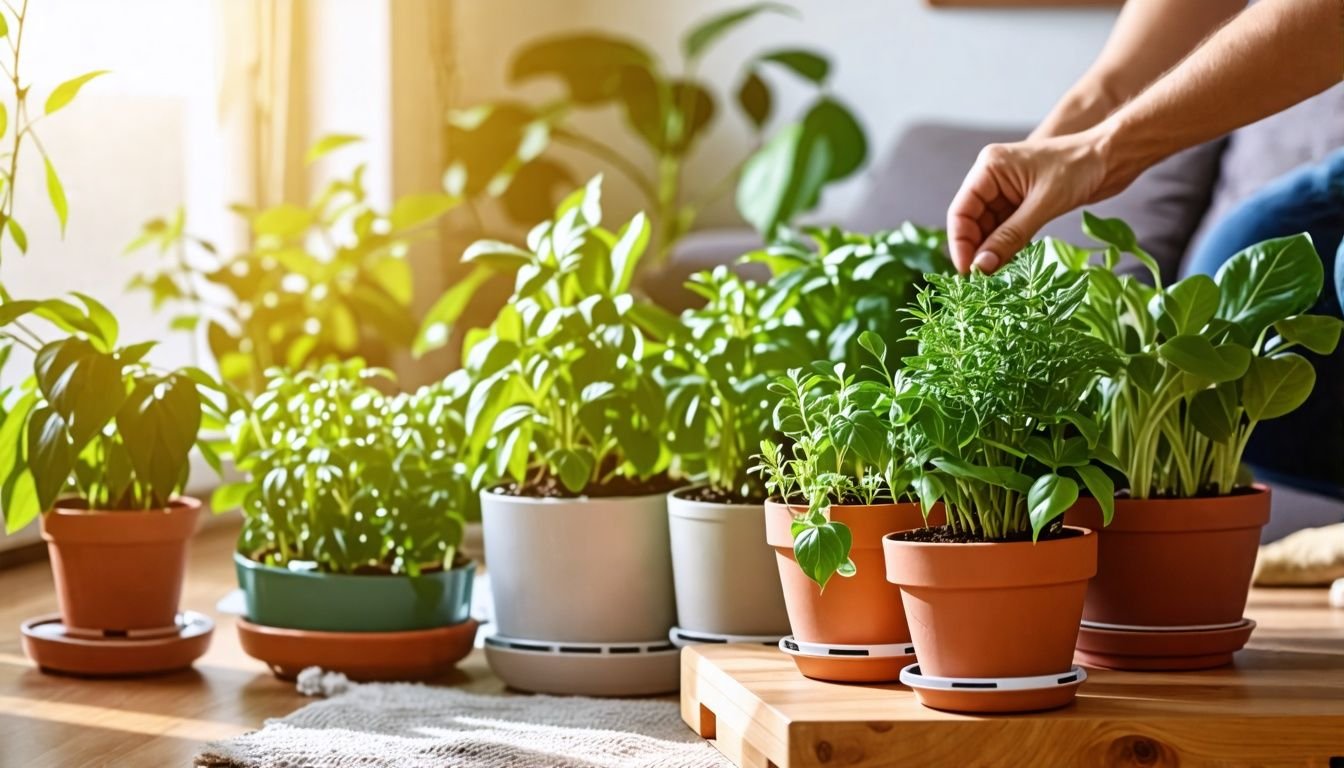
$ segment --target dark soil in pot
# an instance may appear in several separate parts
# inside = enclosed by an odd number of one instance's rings
[[[591,484],[577,493],[569,491],[555,475],[538,475],[528,478],[524,483],[505,482],[492,489],[500,495],[536,498],[576,498],[580,497],[599,498],[633,497],[665,494],[677,488],[682,483],[665,474],[661,474],[644,480],[617,476],[599,484]]]

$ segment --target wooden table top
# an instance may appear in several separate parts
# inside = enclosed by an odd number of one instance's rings
[[[834,764],[857,766],[1013,764],[1022,765],[1097,765],[1302,764],[1344,765],[1344,610],[1328,607],[1326,590],[1253,590],[1247,614],[1259,624],[1247,648],[1237,654],[1235,666],[1199,672],[1119,672],[1091,669],[1075,705],[1049,713],[990,717],[946,713],[922,707],[903,685],[865,686],[824,683],[801,677],[789,657],[774,649],[754,646],[696,646],[683,652],[683,715],[694,728],[702,718],[711,719],[726,753],[741,765],[804,766]]]
[[[217,623],[210,649],[191,670],[162,676],[114,680],[84,679],[43,674],[33,667],[21,648],[20,623],[27,618],[57,611],[49,565],[43,561],[0,571],[0,715],[0,768],[70,768],[74,766],[189,766],[205,741],[231,737],[260,727],[266,718],[284,716],[311,701],[296,693],[292,684],[275,679],[263,664],[245,655],[239,645],[233,617],[216,612],[215,603],[236,585],[231,554],[238,527],[233,521],[219,521],[193,540],[182,606],[208,615]],[[458,674],[442,681],[480,692],[501,692],[504,686],[490,674],[482,652],[475,651],[459,665]]]

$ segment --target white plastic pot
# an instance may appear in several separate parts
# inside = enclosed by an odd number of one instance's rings
[[[766,543],[764,505],[710,503],[683,499],[678,495],[691,489],[680,489],[668,495],[668,516],[679,628],[686,631],[720,635],[781,636],[789,634],[789,624],[773,549]]]
[[[662,494],[641,497],[549,499],[509,496],[487,490],[482,493],[483,532],[498,634],[512,638],[585,643],[611,643],[665,640],[676,619],[668,538],[666,496]]]

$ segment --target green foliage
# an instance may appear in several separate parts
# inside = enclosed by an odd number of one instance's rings
[[[0,423],[0,506],[9,534],[23,528],[62,497],[70,494],[95,509],[123,510],[164,508],[187,484],[190,450],[196,446],[217,466],[215,450],[198,435],[203,425],[222,425],[224,417],[217,395],[222,391],[204,372],[191,368],[167,372],[154,369],[144,359],[153,343],[118,346],[118,324],[110,311],[89,296],[74,293],[73,299],[14,300],[0,288],[0,361],[7,360],[15,346],[33,355],[33,374],[0,395],[4,405]],[[47,340],[33,331],[34,322],[48,325],[58,333]]]
[[[63,236],[68,222],[68,203],[63,184],[52,160],[37,134],[35,127],[38,122],[69,105],[88,82],[107,73],[104,69],[88,72],[60,83],[49,94],[41,114],[36,117],[29,116],[28,100],[33,85],[21,78],[22,53],[28,6],[27,0],[23,0],[17,7],[8,3],[0,11],[0,35],[9,45],[11,59],[2,67],[13,98],[0,103],[0,140],[7,140],[8,150],[0,167],[0,221],[0,249],[6,233],[20,251],[26,253],[28,246],[26,233],[15,215],[17,179],[22,148],[31,140],[42,159],[49,201],[56,216]]]
[[[277,368],[267,372],[265,389],[250,403],[240,403],[230,423],[231,453],[247,480],[218,488],[213,501],[216,512],[242,507],[245,520],[238,551],[256,561],[283,567],[298,563],[313,563],[319,570],[338,573],[383,572],[416,575],[426,568],[451,567],[462,535],[464,518],[478,515],[478,491],[460,454],[466,439],[463,417],[469,383],[461,373],[413,393],[383,394],[393,384],[390,373],[356,360],[325,365],[314,371],[291,372]]]
[[[849,558],[851,535],[845,525],[829,521],[826,513],[831,504],[872,504],[913,498],[913,489],[921,473],[913,457],[901,401],[907,387],[901,372],[892,373],[884,362],[888,351],[880,336],[865,331],[859,341],[876,364],[870,369],[876,376],[862,379],[849,372],[844,363],[815,363],[810,371],[795,368],[768,386],[777,397],[773,418],[776,429],[784,436],[784,441],[763,440],[757,470],[762,474],[768,493],[788,503],[805,502],[808,510],[793,523],[795,557],[806,574],[823,588],[833,575],[851,576],[855,570]]]
[[[200,325],[224,380],[249,392],[259,392],[269,367],[307,368],[359,354],[381,363],[389,361],[393,350],[413,347],[419,326],[411,310],[414,280],[405,254],[417,239],[432,236],[431,225],[455,204],[455,199],[442,194],[410,195],[396,200],[389,211],[378,211],[368,202],[362,164],[347,177],[332,180],[307,207],[284,203],[261,210],[236,205],[234,209],[247,223],[251,234],[248,251],[223,257],[210,242],[188,233],[182,209],[170,218],[149,221],[127,252],[155,246],[164,259],[163,267],[132,279],[131,287],[149,292],[155,307],[173,306],[172,327],[194,331]],[[358,141],[357,137],[336,134],[320,140],[309,153],[310,161]],[[439,323],[451,323],[464,305],[437,308]]]
[[[766,264],[774,275],[761,308],[768,316],[786,308],[799,312],[801,325],[821,334],[821,358],[845,362],[850,372],[859,372],[871,359],[858,343],[866,330],[889,343],[883,362],[893,370],[900,365],[900,358],[914,349],[901,341],[907,334],[912,319],[903,311],[913,300],[926,275],[950,271],[950,262],[946,255],[946,234],[941,230],[927,230],[906,222],[900,229],[872,234],[849,233],[835,228],[782,229],[769,247],[747,255],[746,260]],[[801,353],[794,360],[807,360]]]
[[[712,85],[696,76],[697,62],[730,37],[732,30],[764,14],[798,15],[790,5],[761,1],[730,10],[702,21],[683,36],[681,73],[667,72],[651,52],[635,41],[587,32],[538,40],[521,49],[513,59],[510,76],[515,84],[548,77],[563,85],[564,95],[536,106],[512,101],[491,102],[453,113],[447,122],[445,139],[448,161],[443,182],[448,193],[465,197],[498,196],[513,219],[527,224],[548,215],[556,192],[575,185],[571,173],[548,153],[553,144],[577,149],[615,167],[635,183],[652,215],[658,261],[693,225],[700,211],[736,181],[738,206],[744,218],[768,236],[778,226],[815,207],[823,188],[856,172],[868,156],[865,134],[852,112],[828,94],[829,61],[812,50],[776,50],[749,57],[734,92],[736,107],[757,135],[758,147],[747,156],[728,164],[724,178],[708,186],[705,198],[691,199],[684,188],[683,170],[723,107]],[[652,161],[647,163],[627,157],[586,136],[569,121],[576,110],[616,106]],[[783,124],[770,137],[764,134],[778,100],[764,74],[773,67],[794,75],[816,94],[799,119]]]
[[[1096,337],[1124,356],[1124,366],[1101,383],[1106,441],[1129,479],[1129,493],[1136,498],[1229,494],[1240,482],[1240,459],[1257,422],[1290,413],[1306,401],[1316,376],[1307,360],[1292,350],[1300,346],[1322,355],[1334,351],[1344,324],[1337,318],[1303,314],[1316,303],[1325,281],[1320,259],[1306,234],[1256,243],[1227,261],[1214,278],[1197,274],[1163,287],[1154,268],[1155,287],[1108,271],[1125,252],[1143,256],[1129,227],[1117,219],[1102,220],[1085,213],[1084,229],[1102,244],[1102,266],[1087,266],[1091,251],[1052,242],[1049,247],[1064,262],[1089,274],[1091,287],[1081,316]]]
[[[1001,540],[1031,532],[1034,540],[1076,501],[1082,484],[1095,495],[1108,521],[1113,508],[1113,484],[1101,465],[1115,462],[1100,440],[1095,389],[1098,378],[1119,368],[1118,354],[1089,334],[1078,313],[1089,288],[1089,275],[1070,270],[1046,256],[1045,246],[1037,242],[995,275],[930,276],[931,286],[922,292],[911,314],[920,323],[911,330],[920,352],[905,359],[911,387],[898,398],[909,417],[908,431],[920,464],[930,468],[916,483],[926,512],[937,500],[944,502],[950,527],[990,540]]]
[[[751,459],[763,440],[774,437],[770,383],[800,359],[819,357],[819,347],[797,311],[772,299],[773,286],[758,286],[722,266],[693,276],[687,287],[708,301],[703,308],[687,310],[668,341],[669,353],[657,372],[667,386],[667,414],[673,452],[681,461],[680,471],[708,483],[711,488],[749,501],[764,498],[763,480],[749,472]]]
[[[671,458],[664,429],[665,394],[652,369],[676,318],[630,294],[631,280],[649,241],[649,223],[641,213],[616,232],[601,227],[600,176],[562,202],[553,218],[530,231],[525,249],[488,240],[468,248],[462,260],[515,274],[515,293],[488,330],[478,329],[467,336],[464,365],[476,383],[465,412],[470,454],[495,473],[515,479],[555,478],[573,495],[617,477],[648,478],[667,469]]]

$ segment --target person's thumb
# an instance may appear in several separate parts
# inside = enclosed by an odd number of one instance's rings
[[[973,268],[987,274],[992,273],[1013,259],[1015,255],[1029,244],[1032,236],[1049,221],[1037,203],[1029,196],[1015,211],[985,238],[972,263]]]

